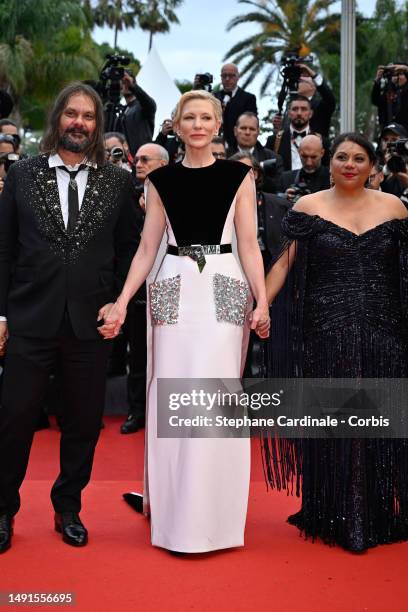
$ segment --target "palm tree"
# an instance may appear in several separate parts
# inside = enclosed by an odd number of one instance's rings
[[[228,31],[243,23],[252,23],[259,24],[260,28],[259,32],[234,45],[225,55],[224,60],[230,59],[238,64],[246,61],[241,71],[242,75],[247,75],[243,87],[247,86],[259,73],[266,69],[266,73],[260,89],[261,96],[265,93],[278,71],[278,59],[287,52],[294,51],[303,57],[312,52],[318,55],[334,44],[339,48],[340,18],[338,14],[329,14],[330,7],[334,4],[335,0],[237,0],[242,4],[248,4],[257,10],[233,18],[226,27]]]
[[[70,80],[96,77],[102,58],[90,36],[88,24],[82,9],[80,0],[67,0],[62,3],[50,0],[2,0],[0,7],[0,87],[10,92],[14,100],[13,114],[19,121],[21,112],[31,121],[31,115],[38,117],[37,123],[41,123],[44,116],[44,109],[50,102],[58,90]]]
[[[180,23],[174,10],[183,4],[183,0],[146,0],[143,2],[138,2],[138,21],[141,29],[150,33],[149,40],[149,51],[151,48],[154,35],[158,33],[167,33],[170,29],[170,24],[177,23]]]
[[[86,2],[87,11],[91,14],[94,25],[101,26],[106,25],[114,29],[114,50],[117,46],[118,32],[130,28],[134,28],[137,22],[137,18],[140,2],[133,0],[99,0],[94,8],[90,8],[90,1]]]
[[[0,87],[9,90],[15,100],[15,113],[18,114],[19,108],[19,101],[28,86],[28,81],[36,77],[33,69],[33,62],[38,60],[39,55],[35,53],[35,46],[39,45],[43,52],[40,65],[45,66],[47,62],[55,59],[45,52],[50,41],[60,31],[64,31],[70,26],[79,26],[85,22],[79,0],[68,0],[62,3],[51,0],[2,0],[0,7]]]

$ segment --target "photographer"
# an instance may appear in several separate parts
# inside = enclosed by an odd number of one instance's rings
[[[408,65],[404,63],[392,63],[385,66],[379,66],[377,72],[372,91],[371,98],[372,102],[378,109],[378,119],[381,128],[392,122],[402,124],[408,131]]]
[[[259,121],[256,114],[247,111],[240,115],[234,128],[234,133],[237,143],[236,147],[227,149],[229,158],[237,152],[248,154],[254,157],[256,161],[262,165],[264,177],[262,183],[262,190],[271,193],[276,193],[278,189],[279,181],[283,166],[282,158],[271,150],[265,147],[258,141],[259,133]]]
[[[310,127],[311,131],[316,132],[327,138],[329,133],[331,119],[336,107],[336,100],[332,91],[327,83],[319,73],[306,64],[300,63],[294,64],[300,71],[300,75],[298,81],[297,94],[305,97],[309,100],[313,114],[310,120]],[[273,120],[273,126],[276,131],[281,129],[284,122],[283,115],[276,114]]]
[[[3,190],[4,184],[4,180],[10,166],[13,162],[17,161],[19,156],[16,153],[16,142],[11,134],[0,134],[0,194]]]
[[[284,172],[281,177],[280,188],[282,195],[288,199],[293,205],[301,196],[330,188],[330,173],[328,168],[322,165],[322,159],[324,155],[324,149],[320,135],[315,135],[311,134],[304,137],[299,146],[299,153],[302,165],[301,169]]]
[[[183,151],[184,146],[181,140],[179,140],[173,129],[173,123],[172,119],[165,119],[162,124],[161,129],[155,141],[155,143],[165,148],[168,153],[169,157],[169,164],[176,163],[182,157]]]
[[[129,148],[124,135],[119,132],[106,132],[104,135],[104,142],[106,157],[107,161],[125,169],[131,172],[131,168],[128,162]]]
[[[245,112],[251,112],[257,115],[257,109],[256,96],[245,91],[238,86],[239,74],[238,67],[233,63],[223,65],[221,72],[222,89],[213,93],[213,95],[220,100],[223,110],[223,123],[222,127],[224,139],[229,149],[236,147],[236,139],[234,134],[234,130],[238,117]]]
[[[13,121],[9,119],[0,119],[0,134],[7,134],[12,136],[15,142],[15,153],[20,154],[20,147],[21,141],[20,137],[18,133],[18,129],[17,124]]]
[[[407,140],[408,132],[401,124],[395,123],[391,123],[385,127],[381,133],[379,144],[377,150],[377,158],[382,167],[382,171],[384,178],[380,185],[381,191],[394,194],[401,199],[405,198],[403,201],[406,204],[406,193],[404,194],[408,186],[406,179],[408,152],[405,148],[399,144]]]
[[[288,127],[268,137],[266,147],[280,154],[283,160],[284,170],[296,170],[301,168],[302,164],[299,152],[299,147],[303,138],[312,132],[311,125],[311,120],[313,116],[313,112],[310,101],[307,97],[296,94],[290,100],[288,107],[288,117],[290,122]],[[326,152],[329,148],[324,139],[322,139],[325,152],[322,163],[328,166],[328,155]]]
[[[141,87],[137,85],[136,80],[128,71],[125,71],[121,83],[121,92],[125,99],[127,104],[124,113],[118,117],[115,131],[123,132],[129,145],[130,153],[134,156],[139,147],[152,140],[154,129],[154,124],[156,109],[156,103]]]

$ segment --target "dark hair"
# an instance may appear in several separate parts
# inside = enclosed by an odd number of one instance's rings
[[[227,159],[234,161],[240,161],[244,159],[250,160],[253,170],[257,172],[256,186],[259,189],[263,182],[264,174],[262,167],[258,161],[254,156],[249,153],[243,152],[238,152]]]
[[[17,128],[17,123],[9,119],[5,118],[0,120],[0,132],[2,132],[2,127],[6,125],[11,125]]]
[[[126,138],[123,133],[119,132],[105,132],[104,135],[104,139],[105,141],[109,139],[114,138],[118,139],[122,144],[127,144]]]
[[[362,134],[355,132],[348,132],[340,134],[336,137],[332,144],[330,152],[331,159],[335,154],[338,148],[342,143],[347,142],[351,142],[356,144],[363,148],[367,154],[371,163],[375,163],[377,158],[375,152],[373,145]]]
[[[291,102],[300,101],[307,102],[311,108],[311,103],[308,97],[305,96],[300,94],[295,94],[291,96],[289,102],[289,106],[293,103]]]
[[[64,88],[58,95],[48,117],[48,122],[41,145],[42,152],[48,154],[53,154],[57,152],[59,145],[59,124],[61,116],[68,103],[69,99],[75,95],[81,94],[88,97],[93,101],[95,110],[95,119],[96,127],[91,139],[90,145],[83,153],[89,161],[95,162],[99,165],[105,164],[105,155],[103,134],[104,130],[104,115],[102,103],[99,96],[92,87],[80,82],[74,82]]]
[[[236,121],[235,125],[238,126],[239,122],[240,122],[241,118],[245,117],[254,118],[256,119],[258,127],[259,127],[259,119],[257,115],[254,112],[250,111],[246,111],[239,115],[239,116]]]
[[[225,142],[222,136],[217,136],[219,135],[215,136],[214,136],[211,142],[213,143],[211,144],[220,144],[224,146],[225,148]]]

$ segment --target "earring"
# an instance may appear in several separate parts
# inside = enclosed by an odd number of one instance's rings
[[[332,175],[330,171],[330,177],[329,179],[330,183],[330,187],[336,186],[335,185],[335,183]]]

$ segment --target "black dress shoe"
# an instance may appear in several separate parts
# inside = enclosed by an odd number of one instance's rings
[[[143,514],[143,495],[137,493],[131,492],[127,493],[124,493],[123,496],[124,499],[129,505],[133,509],[137,512]]]
[[[136,433],[139,429],[143,429],[145,426],[145,416],[137,416],[130,414],[125,422],[121,425],[120,432],[123,434]]]
[[[11,546],[11,541],[13,533],[13,529],[14,519],[9,517],[7,514],[2,514],[0,517],[0,553],[7,551]]]
[[[74,512],[64,512],[62,513],[55,513],[55,529],[58,533],[62,533],[62,538],[64,542],[70,545],[78,547],[85,546],[88,541],[88,533],[81,521],[78,514]]]

